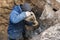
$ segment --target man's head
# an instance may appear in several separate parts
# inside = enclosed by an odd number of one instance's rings
[[[25,3],[21,5],[23,11],[31,11],[32,8],[31,7],[29,3]]]

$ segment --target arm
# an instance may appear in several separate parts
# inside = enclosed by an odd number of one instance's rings
[[[10,21],[13,23],[17,23],[25,19],[26,17],[26,13],[24,11],[23,13],[20,7],[21,6],[16,6],[14,7],[13,8],[13,9],[11,13],[10,14]]]
[[[10,19],[12,23],[17,23],[25,19],[26,17],[26,16],[25,12],[20,13],[20,14],[17,12],[13,10],[10,15]]]

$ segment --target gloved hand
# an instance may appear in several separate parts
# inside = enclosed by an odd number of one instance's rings
[[[26,14],[27,18],[24,20],[29,21],[30,21],[30,22],[35,20],[36,19],[34,13],[32,12],[28,12],[27,10]]]
[[[32,12],[27,12],[27,18],[25,20],[29,22],[32,22],[34,24],[31,26],[37,26],[38,24],[37,20],[36,19],[35,14]]]
[[[32,13],[28,11],[26,12],[24,13],[26,13],[26,17],[28,17],[32,15]]]

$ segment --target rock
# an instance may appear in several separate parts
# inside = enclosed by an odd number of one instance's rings
[[[38,35],[36,36],[29,40],[40,40],[40,35]]]
[[[59,24],[54,24],[56,25],[52,26],[46,30],[41,34],[40,40],[60,40],[60,23],[57,23]]]
[[[0,6],[1,4],[0,9],[1,7],[4,8],[12,9],[12,8],[14,5],[14,1],[12,0],[8,1],[10,0],[0,0]]]
[[[56,18],[55,15],[55,13],[50,5],[46,4],[44,9],[40,18],[41,22],[39,23],[41,24],[40,26],[44,31],[47,27],[48,28],[56,23],[54,23],[54,22]]]
[[[44,6],[46,3],[45,1],[41,0],[31,0],[31,2],[35,5],[41,9],[39,10],[43,10]]]
[[[51,6],[47,4],[45,6],[44,12],[43,10],[42,14],[40,18],[41,22],[40,21],[40,26],[43,30],[43,31],[50,27],[51,26],[56,25],[54,24],[60,23],[60,19],[59,14],[60,16],[60,10],[59,10],[55,12]]]
[[[45,8],[40,18],[43,22],[44,25],[44,22],[46,26],[46,23],[48,23],[47,26],[48,24],[51,25],[53,24],[53,25],[57,23],[59,23],[60,17],[59,18],[60,12],[60,10],[59,10],[55,12],[51,6],[47,5],[45,5]],[[48,22],[46,22],[47,20]]]
[[[19,5],[25,1],[23,0],[0,0],[0,8],[12,9],[14,5]]]
[[[60,2],[57,0],[51,0],[52,7],[58,10],[60,9]]]
[[[7,29],[8,25],[9,13],[10,13],[12,8],[14,5],[14,0],[0,0],[0,40],[7,40]]]
[[[47,29],[40,34],[36,36],[35,36],[30,40],[60,40],[60,23],[56,24],[52,26],[49,26],[51,27]]]
[[[40,18],[42,20],[49,19],[53,19],[55,15],[55,14],[52,7],[50,5],[46,4],[44,9]]]
[[[57,17],[58,22],[60,23],[60,10],[59,10],[55,12]]]
[[[60,0],[46,0],[47,3],[51,5],[54,9],[59,10],[60,8]]]
[[[25,0],[14,0],[15,4],[18,5],[19,5],[25,2]]]

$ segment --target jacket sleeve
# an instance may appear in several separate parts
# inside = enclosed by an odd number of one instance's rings
[[[25,12],[19,12],[19,8],[17,11],[16,8],[14,8],[10,14],[10,21],[13,23],[17,23],[25,19],[26,17],[26,16]]]

